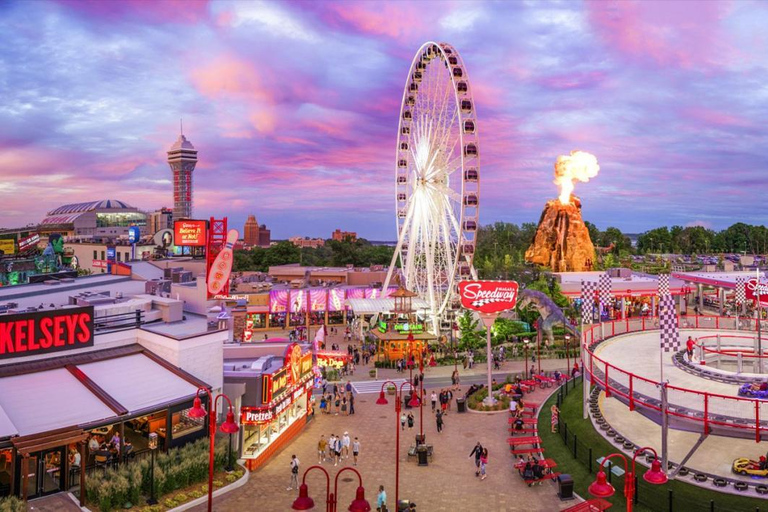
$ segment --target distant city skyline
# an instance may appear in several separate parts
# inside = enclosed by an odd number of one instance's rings
[[[402,89],[413,54],[425,40],[448,41],[462,53],[475,93],[481,149],[481,224],[537,222],[545,202],[559,194],[552,180],[556,156],[578,148],[596,155],[602,170],[588,183],[577,183],[575,192],[582,200],[584,218],[603,229],[611,225],[631,234],[666,225],[702,225],[720,230],[736,222],[763,224],[767,163],[765,122],[768,115],[768,4],[760,2],[536,2],[314,2],[142,1],[98,2],[71,0],[11,1],[0,4],[0,90],[0,227],[19,227],[42,220],[47,211],[68,203],[115,198],[147,211],[174,206],[172,180],[166,153],[179,135],[179,118],[199,155],[194,180],[193,218],[225,217],[240,231],[250,213],[278,239],[300,236],[329,238],[336,228],[373,240],[396,240],[394,188],[395,140]]]

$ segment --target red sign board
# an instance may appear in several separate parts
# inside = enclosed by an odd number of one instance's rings
[[[108,264],[107,260],[93,260],[92,265],[93,268],[107,268]]]
[[[496,313],[515,308],[518,293],[518,283],[513,281],[461,281],[459,285],[462,307],[484,313]]]
[[[179,246],[207,246],[207,222],[203,220],[181,220],[174,222],[174,245]]]
[[[758,282],[757,278],[752,278],[747,280],[745,284],[745,290],[746,300],[756,302],[759,291],[760,302],[763,306],[768,305],[768,285],[764,284],[760,284],[758,289]]]
[[[0,359],[7,359],[94,346],[94,311],[93,306],[83,307],[15,314],[0,315]]]

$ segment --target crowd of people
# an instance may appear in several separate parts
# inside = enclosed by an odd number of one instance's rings
[[[355,415],[355,397],[352,388],[351,381],[348,380],[345,385],[341,385],[334,383],[331,387],[324,377],[320,382],[321,391],[320,408],[321,414],[346,415]]]

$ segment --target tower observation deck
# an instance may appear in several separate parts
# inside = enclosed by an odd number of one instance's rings
[[[192,185],[192,174],[195,168],[197,161],[197,151],[184,135],[180,134],[178,139],[167,153],[168,157],[168,162],[173,173],[174,195],[173,220],[190,219],[192,215],[193,196]]]

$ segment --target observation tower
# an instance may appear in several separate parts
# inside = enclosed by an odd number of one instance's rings
[[[197,161],[197,151],[181,132],[179,137],[167,153],[168,157],[168,162],[173,173],[174,195],[173,220],[192,218],[192,174],[195,168]]]

